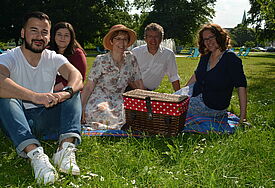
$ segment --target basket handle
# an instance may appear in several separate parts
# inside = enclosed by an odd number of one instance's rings
[[[146,117],[150,120],[154,119],[153,118],[153,115],[151,105],[151,99],[148,95],[147,97],[145,97],[147,111],[148,117]]]

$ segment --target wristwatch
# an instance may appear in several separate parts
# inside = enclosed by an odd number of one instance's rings
[[[73,90],[71,86],[67,86],[63,88],[62,91],[67,92],[70,94],[70,98],[72,98],[73,94]]]

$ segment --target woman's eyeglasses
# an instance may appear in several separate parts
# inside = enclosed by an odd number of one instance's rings
[[[207,38],[203,38],[204,43],[206,41],[211,41],[215,39],[217,37],[214,35]]]
[[[129,39],[127,38],[114,37],[113,39],[117,41],[123,41],[124,43],[128,43],[129,41]]]

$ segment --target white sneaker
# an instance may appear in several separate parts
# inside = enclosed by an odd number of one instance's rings
[[[74,144],[69,142],[64,142],[62,145],[62,150],[58,151],[53,155],[53,159],[54,163],[59,169],[59,171],[63,172],[68,174],[71,173],[74,175],[80,175],[80,170],[78,166],[77,166],[75,154],[76,149]]]
[[[43,182],[45,184],[50,183],[54,183],[55,181],[58,177],[57,173],[55,169],[49,161],[49,159],[48,157],[44,152],[42,147],[37,147],[37,148],[27,153],[27,155],[31,160],[31,164],[33,168],[35,176],[35,178],[37,181],[37,183],[41,183]]]

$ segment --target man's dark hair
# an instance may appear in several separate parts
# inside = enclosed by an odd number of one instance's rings
[[[23,22],[23,26],[24,28],[27,22],[30,18],[37,18],[41,20],[47,20],[51,26],[51,22],[48,15],[42,12],[38,11],[34,11],[34,12],[27,13],[24,17]]]

